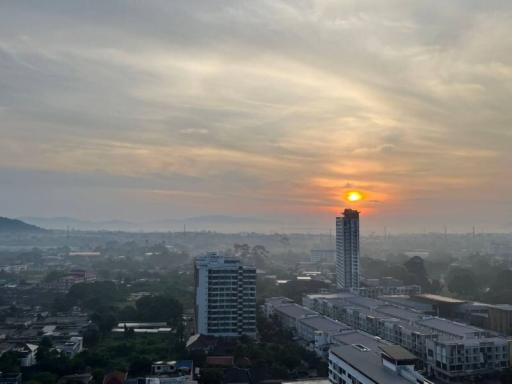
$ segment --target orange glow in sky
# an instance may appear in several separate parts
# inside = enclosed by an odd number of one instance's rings
[[[364,197],[362,193],[358,191],[348,191],[345,196],[347,200],[351,202],[355,202],[360,201],[364,199]]]

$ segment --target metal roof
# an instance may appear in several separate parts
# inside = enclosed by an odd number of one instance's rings
[[[410,382],[402,377],[399,376],[383,366],[380,354],[373,350],[363,351],[351,345],[347,345],[330,349],[332,353],[365,376],[376,383],[383,384],[410,384]]]
[[[274,311],[276,312],[280,312],[290,317],[297,319],[301,318],[308,315],[317,315],[317,312],[314,311],[301,306],[297,304],[285,304],[283,305],[277,306]]]

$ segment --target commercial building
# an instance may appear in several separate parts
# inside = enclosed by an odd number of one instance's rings
[[[459,307],[467,303],[466,301],[460,300],[453,298],[439,295],[431,294],[419,294],[412,297],[413,300],[433,305],[434,309],[438,316],[449,318],[456,318]]]
[[[357,293],[362,296],[376,298],[380,296],[389,295],[405,295],[409,296],[421,294],[421,286],[417,285],[404,285],[390,286],[380,285],[378,286],[372,286],[362,287],[358,288]]]
[[[359,212],[351,209],[345,209],[342,216],[336,218],[336,271],[337,287],[340,289],[355,289],[359,288],[359,267],[360,249],[359,226]]]
[[[500,333],[510,335],[512,334],[512,305],[503,304],[501,305],[496,305],[488,307],[488,325],[489,329],[493,330]]]
[[[510,340],[496,335],[484,329],[466,324],[432,316],[421,311],[399,306],[383,300],[360,297],[349,293],[325,295],[309,295],[304,298],[304,306],[358,329],[403,347],[418,357],[430,375],[443,382],[454,382],[482,378],[510,367]]]
[[[195,321],[196,333],[200,334],[218,336],[238,336],[243,335],[256,336],[256,267],[243,265],[239,259],[224,256],[214,252],[201,257],[197,257],[195,261]]]

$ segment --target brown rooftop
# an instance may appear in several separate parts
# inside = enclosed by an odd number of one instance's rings
[[[438,295],[434,294],[421,294],[413,296],[416,298],[423,299],[440,303],[449,304],[463,304],[467,302],[465,301],[445,296]]]
[[[413,354],[404,348],[398,345],[380,345],[379,348],[387,355],[392,359],[396,361],[413,360],[417,360],[417,357]]]

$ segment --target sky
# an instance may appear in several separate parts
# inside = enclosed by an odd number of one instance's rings
[[[113,219],[143,221],[211,215],[224,215],[272,219],[291,227],[332,228],[336,214],[348,206],[361,210],[365,231],[415,232],[447,229],[452,230],[512,231],[512,2],[504,1],[453,0],[449,1],[205,0],[19,1],[0,2],[0,216],[67,216],[90,220]],[[363,191],[364,201],[349,204],[344,197],[349,190]]]

